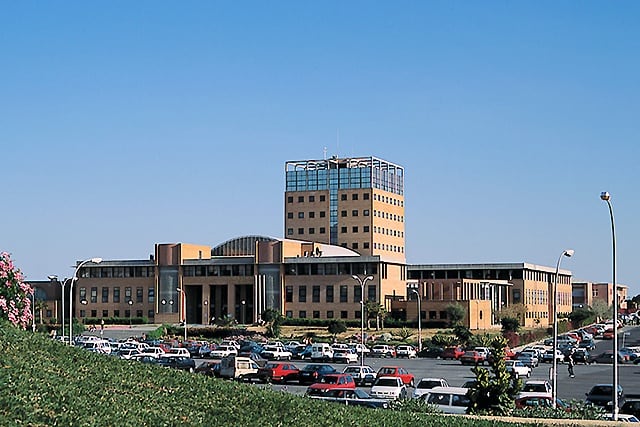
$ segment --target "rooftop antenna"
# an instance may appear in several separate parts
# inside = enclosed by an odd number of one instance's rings
[[[326,145],[323,149],[323,159],[326,160],[327,158],[327,149]]]

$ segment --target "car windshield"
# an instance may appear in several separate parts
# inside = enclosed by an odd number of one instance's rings
[[[395,373],[395,369],[393,368],[381,368],[379,372],[381,374],[388,375],[386,374],[391,374]]]
[[[344,372],[347,373],[359,373],[360,369],[361,368],[355,367],[347,367]]]
[[[377,386],[390,387],[396,387],[398,384],[397,380],[392,378],[381,378],[376,381],[375,385]]]
[[[337,384],[338,382],[338,377],[336,376],[324,376],[321,381],[322,383],[331,384]]]
[[[592,395],[611,395],[612,393],[613,388],[610,386],[597,386],[593,387],[590,393]]]
[[[546,388],[544,384],[525,384],[522,391],[525,392],[547,392]]]
[[[437,386],[441,386],[442,385],[440,381],[430,380],[421,380],[417,386],[417,388],[422,389],[430,389]]]

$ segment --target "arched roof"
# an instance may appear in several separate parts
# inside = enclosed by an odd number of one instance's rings
[[[267,241],[274,242],[279,240],[272,237],[256,235],[249,235],[230,239],[215,247],[211,251],[211,256],[255,256],[256,242],[259,241]]]

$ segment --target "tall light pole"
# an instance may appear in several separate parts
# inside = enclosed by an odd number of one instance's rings
[[[64,293],[65,286],[68,280],[72,280],[68,278],[64,278],[64,280],[60,281],[58,279],[57,275],[50,275],[49,274],[48,279],[53,282],[59,282],[61,285],[62,290],[62,294],[61,301],[62,299],[61,321],[61,335],[64,342],[64,333],[65,329],[64,325],[65,325],[64,321],[65,309],[65,291]]]
[[[612,246],[613,294],[613,332],[614,336],[613,343],[613,379],[612,398],[613,404],[612,413],[614,422],[618,420],[618,414],[619,410],[618,405],[618,325],[618,299],[616,277],[616,247],[615,224],[613,210],[610,200],[612,198],[608,192],[602,192],[599,197],[607,203],[609,210],[611,223],[612,237]]]
[[[32,331],[34,334],[36,329],[35,318],[35,286],[33,286],[32,299]]]
[[[180,291],[182,298],[182,303],[181,305],[183,314],[184,328],[184,344],[186,347],[187,335],[187,318],[186,311],[187,307],[186,302],[186,293],[183,289],[179,288],[176,288],[179,293]]]
[[[130,298],[127,303],[128,303],[129,307],[129,314],[130,326],[130,330],[132,327],[132,308],[133,302]]]
[[[361,302],[360,300],[361,308],[361,347],[360,351],[361,355],[361,366],[364,365],[364,350],[365,346],[364,335],[364,289],[365,285],[368,280],[373,280],[373,276],[369,275],[362,279],[356,275],[352,275],[352,278],[357,282],[358,282],[361,288]]]
[[[570,257],[574,255],[574,250],[568,249],[562,252],[558,259],[556,267],[553,294],[553,309],[554,313],[553,318],[553,362],[552,372],[553,376],[552,383],[552,404],[554,408],[556,408],[557,402],[557,363],[558,335],[558,294],[557,290],[558,286],[560,264],[563,257]]]
[[[422,342],[421,319],[421,297],[417,289],[419,285],[415,284],[410,284],[408,287],[409,291],[415,294],[417,298],[418,321],[418,352],[421,353],[422,351]]]
[[[242,324],[244,325],[246,322],[245,318],[245,314],[246,300],[242,300],[241,302],[242,314]]]
[[[87,264],[90,263],[98,264],[102,262],[102,258],[90,258],[92,259],[87,259],[81,262],[76,266],[73,277],[71,279],[69,292],[70,296],[69,313],[69,345],[72,345],[73,339],[73,286],[74,282],[78,280],[77,274],[82,267]]]

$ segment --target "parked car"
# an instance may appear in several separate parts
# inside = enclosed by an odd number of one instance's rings
[[[358,359],[358,355],[351,349],[348,348],[344,349],[338,349],[334,350],[333,357],[333,361],[337,363],[343,363],[347,364],[352,363],[357,363],[359,358]]]
[[[336,369],[330,365],[326,364],[309,364],[302,368],[299,372],[299,384],[309,384],[317,382],[321,380],[324,375],[339,373]]]
[[[162,356],[171,357],[176,357],[178,356],[191,358],[191,354],[187,348],[179,347],[172,347],[165,351],[164,355]]]
[[[620,412],[626,414],[633,415],[640,418],[640,395],[627,395],[624,403],[620,409]]]
[[[613,384],[597,384],[592,387],[589,392],[586,393],[585,403],[602,407],[606,410],[611,411],[613,407]],[[618,404],[621,406],[625,404],[625,400],[623,388],[618,383]]]
[[[140,354],[140,353],[137,349],[129,348],[127,349],[120,349],[116,354],[119,358],[124,359],[130,359],[135,356]]]
[[[614,337],[614,333],[613,329],[606,329],[602,335],[602,338],[606,340],[612,340]]]
[[[465,414],[470,402],[467,396],[468,389],[457,387],[435,387],[421,397],[428,404],[434,405],[443,412],[449,414]]]
[[[409,345],[400,345],[396,347],[396,357],[399,358],[406,358],[410,359],[413,358],[417,358],[417,353],[414,347]]]
[[[195,362],[190,356],[165,356],[158,357],[157,364],[164,367],[187,371],[190,372],[194,372],[196,367]]]
[[[415,383],[415,379],[413,374],[409,373],[405,368],[398,366],[382,366],[378,371],[376,376],[379,378],[382,377],[398,377],[402,380],[403,384],[413,387]]]
[[[323,376],[321,380],[309,386],[306,393],[307,395],[324,393],[328,390],[339,388],[344,389],[348,388],[351,389],[357,388],[355,382],[352,376],[348,374],[337,373],[339,374],[328,374]]]
[[[553,363],[554,355],[554,350],[550,349],[545,351],[546,352],[542,355],[541,362],[544,363]],[[562,351],[558,350],[555,350],[555,358],[557,363],[559,363],[563,362],[565,357]]]
[[[311,350],[312,346],[310,344],[308,345],[303,345],[305,344],[297,346],[294,348],[289,350],[292,354],[292,359],[302,360],[307,359],[309,359],[311,355]]]
[[[448,387],[449,385],[445,379],[441,378],[422,378],[417,384],[414,390],[413,395],[414,398],[418,398],[426,393],[430,390],[435,387]]]
[[[461,356],[457,359],[464,365],[471,365],[484,364],[485,360],[484,356],[483,356],[478,352],[474,350],[469,350],[471,351],[467,351]]]
[[[573,355],[574,363],[582,363],[587,364],[589,363],[589,359],[591,355],[589,351],[583,348],[579,348],[574,351]]]
[[[608,350],[596,355],[591,355],[588,360],[588,364],[595,364],[599,363],[608,364],[613,364],[614,358],[614,354],[612,350]],[[625,363],[625,358],[618,352],[618,363]]]
[[[238,350],[234,346],[220,345],[213,349],[210,353],[210,357],[216,359],[220,359],[231,356],[234,356],[238,354]]]
[[[516,408],[520,409],[527,408],[534,408],[543,407],[552,408],[553,397],[547,393],[537,393],[531,392],[521,397],[515,398],[515,404]],[[556,406],[570,413],[571,409],[569,404],[565,402],[560,399],[556,399]]]
[[[594,340],[592,339],[584,339],[578,344],[578,348],[583,348],[589,351],[592,351],[596,349],[596,345]]]
[[[337,388],[335,389],[329,390],[321,395],[312,395],[311,398],[342,404],[348,406],[362,406],[370,408],[389,408],[389,401],[385,399],[374,398],[363,390],[359,389],[347,389]]]
[[[388,345],[374,345],[372,349],[370,354],[372,357],[376,357],[391,358],[395,357],[396,353],[395,349],[392,347]]]
[[[524,383],[520,393],[535,393],[552,394],[552,386],[548,381],[544,380],[529,380]]]
[[[220,363],[219,359],[214,361],[205,362],[199,365],[195,369],[195,373],[202,374],[206,376],[220,378]]]
[[[387,399],[404,399],[408,397],[407,387],[406,386],[399,377],[378,377],[371,388],[370,393],[372,397]]]
[[[310,357],[312,361],[331,361],[333,358],[334,349],[327,343],[313,343],[311,351],[311,357]]]
[[[292,356],[291,352],[285,349],[284,345],[265,345],[263,350],[260,354],[263,358],[270,360],[291,360]]]
[[[286,383],[298,380],[299,370],[294,364],[287,362],[268,362],[266,365],[258,369],[257,376],[258,379],[263,382]]]
[[[529,378],[531,375],[531,367],[525,365],[519,360],[505,360],[506,367],[506,371],[516,378],[523,377]]]
[[[453,360],[457,360],[466,352],[460,346],[456,346],[454,347],[446,347],[443,351],[441,355],[441,358],[446,360],[448,359]]]
[[[252,381],[257,378],[259,367],[254,361],[247,357],[237,356],[232,355],[222,358],[220,365],[220,377],[241,381]]]
[[[353,378],[357,385],[362,386],[367,385],[371,385],[375,382],[376,376],[376,371],[368,365],[360,366],[347,366],[342,372],[346,374],[350,374]]]
[[[521,361],[524,365],[531,367],[529,368],[534,368],[538,366],[539,364],[539,360],[537,356],[534,352],[522,352],[517,355],[516,361],[517,360]]]

